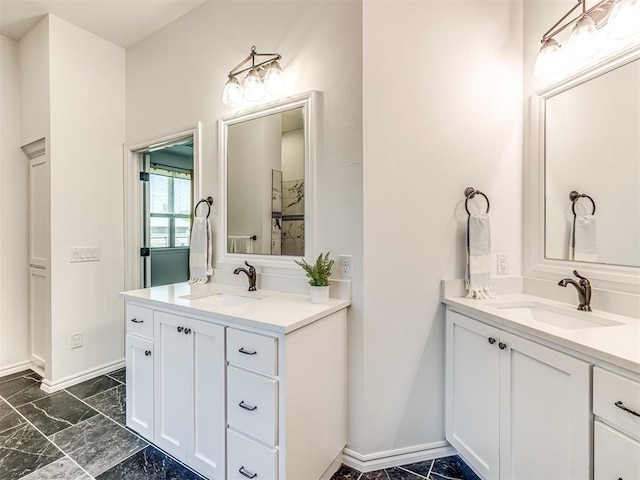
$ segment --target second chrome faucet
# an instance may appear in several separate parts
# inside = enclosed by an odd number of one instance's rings
[[[592,310],[590,304],[592,292],[590,282],[587,278],[582,276],[575,269],[573,273],[579,280],[578,282],[572,278],[567,278],[563,279],[558,282],[558,286],[566,287],[568,283],[572,285],[577,289],[579,300],[578,310],[590,312]]]

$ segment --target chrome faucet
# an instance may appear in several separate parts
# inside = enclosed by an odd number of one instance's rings
[[[248,277],[249,285],[248,291],[256,291],[256,272],[255,268],[246,261],[245,260],[245,265],[250,268],[248,270],[244,268],[240,267],[235,269],[233,273],[237,275],[241,272],[245,273]]]
[[[567,278],[563,279],[558,282],[558,286],[566,287],[568,283],[572,285],[577,289],[579,300],[578,310],[590,312],[592,310],[590,305],[591,295],[592,292],[590,282],[587,278],[582,276],[574,269],[573,274],[580,280],[578,282],[572,278]]]

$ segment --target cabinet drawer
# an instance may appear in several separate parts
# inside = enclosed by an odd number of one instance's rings
[[[640,443],[600,422],[596,420],[594,431],[595,438],[594,451],[594,480],[629,479],[640,479]]]
[[[640,416],[636,415],[640,413],[640,383],[639,383],[597,367],[594,370],[593,403],[594,414],[640,439]],[[622,407],[631,410],[637,414],[625,410]]]
[[[277,465],[278,452],[276,448],[271,448],[260,444],[231,429],[227,429],[227,479],[232,480],[261,479],[276,480],[278,477]]]
[[[235,329],[229,328],[227,332],[227,358],[230,363],[237,365],[262,373],[269,375],[277,375],[277,339],[275,338]]]
[[[153,309],[127,304],[126,309],[126,333],[133,333],[151,338],[153,338]]]
[[[228,369],[228,389],[227,404],[228,424],[235,429],[253,437],[269,445],[277,446],[277,409],[278,381],[231,366]]]

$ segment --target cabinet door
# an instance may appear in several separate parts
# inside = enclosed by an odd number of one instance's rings
[[[154,312],[154,333],[156,352],[154,364],[155,418],[155,443],[161,448],[172,454],[181,460],[186,461],[187,447],[187,437],[189,430],[188,422],[192,417],[192,372],[191,351],[189,347],[189,340],[192,336],[184,333],[187,326],[187,319],[179,316],[158,312]]]
[[[191,332],[187,335],[192,356],[193,380],[193,430],[189,433],[188,446],[188,462],[201,473],[210,478],[223,479],[225,475],[225,432],[226,428],[225,407],[225,327],[205,322],[189,319],[188,326]]]
[[[596,420],[595,424],[594,467],[594,476],[595,480],[605,480],[616,479],[631,480],[640,478],[640,444],[639,442]]]
[[[590,365],[553,349],[501,331],[501,344],[505,347],[501,350],[500,403],[501,407],[500,456],[501,479],[591,479],[590,439],[591,435],[590,390]]]
[[[152,341],[129,333],[126,337],[126,422],[127,426],[149,440],[153,442],[153,381],[154,377],[153,362],[154,345]]]
[[[454,312],[447,311],[446,360],[446,438],[469,464],[485,479],[499,479],[499,367],[498,330],[494,328]]]

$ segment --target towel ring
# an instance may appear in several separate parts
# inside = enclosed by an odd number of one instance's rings
[[[594,200],[589,196],[585,194],[580,194],[579,192],[575,191],[571,191],[569,195],[569,197],[572,202],[572,211],[574,216],[576,216],[575,207],[576,202],[581,198],[586,198],[590,200],[593,206],[591,215],[594,215],[596,210],[596,206]]]
[[[485,194],[478,190],[472,187],[467,187],[464,192],[465,199],[465,209],[468,215],[472,215],[471,214],[468,209],[468,201],[474,198],[476,194],[481,195],[485,198],[487,205],[487,209],[485,213],[489,213],[490,205],[489,199]]]
[[[194,217],[197,217],[197,209],[199,205],[203,202],[207,204],[208,210],[206,217],[207,218],[209,218],[211,210],[211,206],[213,203],[213,198],[209,196],[205,199],[202,199],[198,202],[197,203],[194,208]]]

